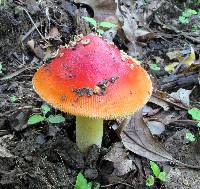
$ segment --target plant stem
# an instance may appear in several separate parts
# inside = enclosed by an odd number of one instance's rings
[[[86,152],[88,148],[89,147],[94,144],[98,146],[99,147],[101,147],[103,132],[103,119],[96,119],[85,117],[77,116],[76,119],[76,141],[77,145],[82,152]]]

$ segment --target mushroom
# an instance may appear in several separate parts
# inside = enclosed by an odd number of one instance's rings
[[[39,96],[54,107],[62,111],[76,116],[76,141],[79,148],[82,152],[85,152],[89,146],[95,144],[100,147],[102,142],[103,130],[103,120],[114,119],[120,117],[125,117],[132,114],[144,105],[148,100],[152,92],[152,84],[148,74],[139,64],[137,60],[129,56],[124,52],[119,50],[114,44],[109,43],[102,38],[94,34],[89,34],[74,42],[72,46],[67,48],[60,48],[58,54],[50,63],[39,68],[33,78],[33,87]]]

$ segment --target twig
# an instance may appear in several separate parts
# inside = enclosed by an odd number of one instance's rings
[[[171,101],[171,100],[163,98],[153,93],[152,96],[153,96],[166,102],[177,107],[182,109],[187,110],[190,108],[188,107],[183,106]],[[169,96],[172,98],[174,97]]]
[[[198,72],[190,72],[188,73],[182,74],[165,77],[158,80],[159,85],[160,85],[162,90],[169,90],[173,89],[173,90],[177,88],[177,86],[184,88],[187,87],[194,85],[198,85]]]
[[[186,33],[182,32],[181,31],[181,35],[182,35],[186,38],[192,40],[193,42],[200,43],[200,40],[191,36],[188,36]]]
[[[101,188],[104,188],[111,187],[111,186],[120,184],[131,187],[132,188],[134,188],[134,186],[130,185],[131,184],[120,182],[116,182],[118,183],[113,183],[106,185],[102,185]]]
[[[25,8],[22,9],[25,11],[33,25],[35,26],[35,28],[38,32],[42,39],[46,41],[47,42],[45,38],[41,33],[38,28],[36,24],[33,20],[29,13],[28,12]]]
[[[182,123],[186,122],[193,123],[196,124],[194,123],[199,123],[200,121],[194,120],[176,120],[173,122],[184,122]]]
[[[37,69],[37,67],[27,67],[23,68],[15,72],[5,76],[1,78],[0,77],[0,81],[2,81],[10,79],[17,76],[18,75],[27,70]]]
[[[22,106],[24,107],[19,107],[5,112],[0,114],[0,117],[4,117],[8,115],[10,115],[16,111],[19,110],[29,109],[36,110],[40,108],[35,108],[32,106]]]
[[[39,22],[35,23],[32,27],[22,38],[22,42],[36,29],[41,23],[42,22]]]

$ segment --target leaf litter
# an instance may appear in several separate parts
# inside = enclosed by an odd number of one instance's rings
[[[130,119],[130,120],[127,125],[122,132],[121,135],[122,142],[126,149],[135,153],[141,156],[151,160],[153,161],[164,162],[170,162],[178,165],[192,168],[196,168],[200,169],[200,166],[195,166],[183,163],[177,160],[166,150],[162,144],[154,139],[143,119],[142,112],[142,110],[140,110],[134,114]]]
[[[127,149],[141,156],[154,161],[168,161],[172,162],[173,161],[173,157],[166,151],[162,145],[154,140],[148,128],[143,120],[142,114],[141,110],[137,112],[131,117],[129,122],[121,134],[122,142]]]

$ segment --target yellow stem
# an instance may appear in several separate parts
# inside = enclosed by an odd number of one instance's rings
[[[103,132],[103,119],[96,119],[85,117],[77,116],[76,119],[76,141],[77,145],[82,152],[86,152],[88,148],[89,147],[94,144],[95,144],[100,147],[101,147]]]

